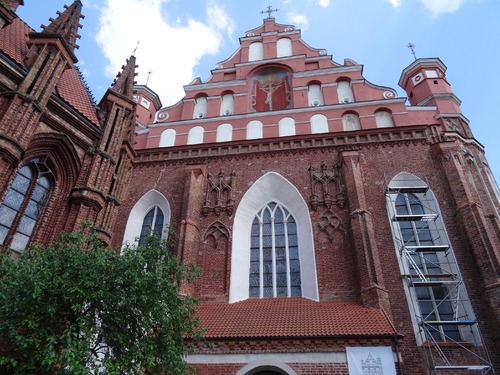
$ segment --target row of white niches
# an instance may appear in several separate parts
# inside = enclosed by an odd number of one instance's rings
[[[288,38],[279,38],[276,44],[276,57],[279,58],[293,55],[292,44],[292,40]],[[249,55],[248,60],[249,62],[263,60],[264,58],[264,50],[262,42],[255,42],[249,45]]]
[[[339,102],[341,104],[354,102],[354,97],[350,81],[337,81],[337,91]],[[323,95],[321,85],[316,83],[308,85],[308,100],[309,106],[317,106],[324,105]],[[219,115],[224,116],[232,115],[234,112],[234,98],[232,93],[227,93],[221,96],[220,112]],[[193,113],[193,119],[205,118],[207,113],[208,101],[207,97],[201,96],[196,98]]]
[[[315,114],[310,119],[310,128],[311,134],[329,133],[328,118],[321,114]],[[247,124],[245,129],[247,140],[256,139],[262,139],[264,126],[262,122],[258,120],[252,120]],[[295,120],[289,117],[285,117],[280,120],[278,124],[278,133],[280,137],[296,135],[296,127]],[[353,131],[361,129],[361,123],[358,115],[354,113],[346,113],[341,117],[342,125],[344,131]],[[228,123],[223,123],[217,127],[216,134],[216,142],[229,142],[233,140],[233,126]],[[200,144],[204,142],[205,129],[201,126],[195,126],[188,131],[187,145]],[[383,110],[374,113],[377,127],[380,128],[394,127],[394,123],[390,112]],[[171,147],[176,145],[177,133],[175,129],[169,128],[161,133],[159,147]]]

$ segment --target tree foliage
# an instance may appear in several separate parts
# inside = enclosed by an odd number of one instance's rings
[[[152,236],[145,247],[126,247],[121,253],[104,248],[94,233],[89,234],[83,229],[77,233],[62,234],[54,245],[49,247],[36,247],[15,258],[6,253],[0,254],[0,366],[16,374],[131,374],[185,374],[189,367],[182,358],[191,351],[184,339],[201,340],[201,333],[195,316],[196,300],[181,295],[179,288],[181,282],[194,280],[197,272],[193,267],[184,267],[177,257],[173,256],[165,243]]]

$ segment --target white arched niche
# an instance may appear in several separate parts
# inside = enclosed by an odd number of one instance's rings
[[[246,133],[246,139],[259,139],[263,138],[263,125],[261,121],[256,120],[252,120],[247,124]]]
[[[159,147],[170,147],[175,145],[176,133],[177,132],[173,129],[167,129],[161,133]]]
[[[392,114],[389,112],[385,110],[380,110],[376,112],[375,113],[376,124],[378,128],[394,127],[394,123],[393,121]]]
[[[282,57],[291,56],[292,54],[292,43],[291,39],[287,38],[282,38],[277,41],[277,56],[278,58]]]
[[[198,119],[206,117],[207,109],[208,104],[207,97],[202,96],[195,99],[195,104],[193,112],[193,119]]]
[[[220,116],[228,116],[233,114],[234,110],[234,98],[232,93],[228,93],[223,95],[222,94],[221,101]]]
[[[163,211],[164,217],[164,226],[162,232],[162,238],[166,238],[168,234],[168,228],[171,213],[169,204],[165,197],[157,191],[153,189],[143,195],[136,203],[131,210],[127,221],[123,241],[124,244],[136,244],[140,235],[144,218],[149,211],[155,206],[157,206]]]
[[[263,44],[260,42],[255,42],[249,45],[249,61],[253,61],[262,60],[264,57],[263,48]]]
[[[292,136],[296,135],[295,122],[294,118],[286,117],[282,118],[279,122],[279,135],[280,137],[285,136]]]
[[[326,133],[329,131],[327,117],[321,114],[316,114],[312,116],[310,120],[311,124],[311,133],[315,134],[320,133]]]
[[[199,144],[203,143],[204,132],[204,128],[200,126],[195,126],[189,130],[187,144],[191,145],[194,144]]]
[[[311,106],[316,107],[324,104],[322,91],[321,86],[320,84],[312,84],[308,85],[308,98],[309,106]]]
[[[269,172],[257,180],[248,190],[243,197],[236,211],[234,220],[231,262],[231,270],[229,302],[233,303],[249,298],[250,241],[250,232],[255,215],[269,202],[274,201],[287,208],[296,220],[301,276],[302,297],[318,301],[318,290],[313,235],[308,206],[295,186],[276,172]]]
[[[216,142],[224,142],[231,141],[232,139],[232,134],[233,128],[231,124],[227,123],[218,126],[216,134]]]

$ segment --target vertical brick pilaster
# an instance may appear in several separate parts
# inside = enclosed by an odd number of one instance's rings
[[[462,158],[460,149],[455,143],[443,143],[434,145],[436,155],[440,155],[442,171],[448,182],[449,187],[456,206],[456,219],[462,229],[462,232],[478,266],[478,275],[483,283],[482,297],[489,310],[493,329],[493,334],[498,348],[500,345],[500,252],[497,239],[490,225],[490,220],[485,213],[478,199],[479,194],[473,192],[480,185],[480,181],[475,181],[473,186],[467,178],[466,172],[467,166]]]
[[[187,166],[185,170],[185,184],[183,202],[184,202],[183,213],[180,229],[179,244],[179,254],[184,265],[194,264],[198,264],[199,252],[201,248],[201,234],[199,228],[199,220],[202,206],[204,199],[204,195],[206,188],[206,167],[201,165],[194,165],[192,166]],[[182,293],[191,294],[194,286],[186,282],[181,287]]]
[[[352,246],[355,252],[355,256],[358,270],[358,275],[361,291],[361,296],[363,304],[374,307],[381,308],[389,314],[390,313],[388,293],[384,285],[381,266],[378,249],[375,240],[375,236],[372,215],[368,210],[366,198],[363,183],[363,173],[359,153],[350,151],[341,153],[344,168],[343,166],[344,179],[347,190],[350,213],[350,226]]]

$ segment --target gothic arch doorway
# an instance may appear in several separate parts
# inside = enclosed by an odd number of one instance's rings
[[[248,364],[239,370],[235,375],[297,375],[295,371],[290,367],[284,363],[276,360],[260,360],[252,362]]]

